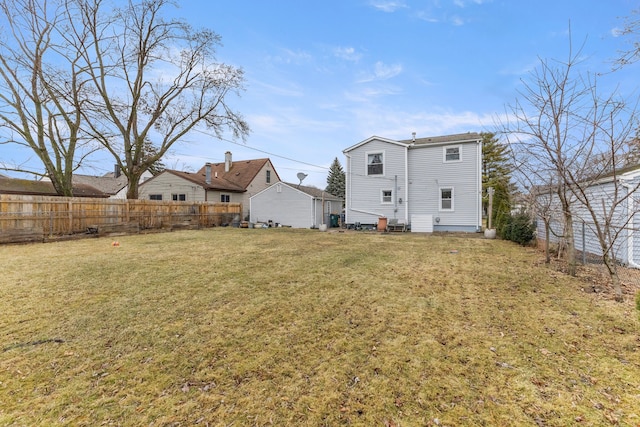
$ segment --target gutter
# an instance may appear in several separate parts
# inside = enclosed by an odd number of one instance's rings
[[[632,201],[632,197],[630,197],[629,193],[633,188],[631,184],[629,184],[623,180],[621,180],[621,185],[627,189],[627,212],[629,216],[629,220],[626,225],[627,231],[627,262],[629,266],[636,269],[640,269],[640,264],[636,263],[633,258],[634,252],[634,236],[633,238],[634,230],[633,231],[634,226],[633,217],[635,214],[632,209],[630,209]]]

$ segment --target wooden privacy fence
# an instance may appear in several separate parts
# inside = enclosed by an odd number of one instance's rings
[[[41,239],[50,236],[67,235],[79,233],[96,233],[120,231],[129,232],[148,229],[175,228],[193,228],[210,227],[239,221],[242,211],[242,203],[185,202],[142,200],[38,196],[0,195],[0,243],[21,240],[12,239],[11,236],[41,235]]]

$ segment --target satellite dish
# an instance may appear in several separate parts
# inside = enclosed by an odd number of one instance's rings
[[[297,178],[300,180],[299,185],[301,185],[303,180],[308,176],[307,174],[300,172],[298,173],[297,174]]]

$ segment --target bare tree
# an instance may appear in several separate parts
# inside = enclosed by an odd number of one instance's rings
[[[5,22],[4,37],[0,38],[0,121],[8,132],[1,144],[14,144],[25,147],[38,159],[42,169],[34,166],[23,166],[24,162],[9,163],[5,160],[0,169],[25,173],[49,178],[58,194],[72,197],[72,174],[93,150],[81,129],[81,113],[84,85],[78,63],[77,52],[70,51],[64,46],[60,31],[62,15],[60,9],[46,1],[28,0],[2,0],[0,4],[0,14]]]
[[[614,69],[618,69],[634,63],[640,60],[640,40],[638,40],[638,36],[640,33],[640,10],[633,10],[630,16],[626,17],[621,29],[619,29],[618,34],[620,36],[629,43],[625,49],[618,51],[618,56],[614,60]]]
[[[225,131],[231,131],[235,137],[246,137],[250,128],[242,117],[229,106],[227,99],[230,93],[240,94],[245,75],[241,69],[215,61],[215,50],[220,42],[220,36],[209,30],[196,31],[180,20],[165,20],[162,11],[172,4],[169,0],[144,0],[137,2],[129,1],[124,8],[108,12],[102,0],[68,0],[66,7],[68,21],[73,24],[69,38],[80,55],[95,94],[90,103],[82,111],[94,137],[112,154],[129,182],[127,198],[137,198],[139,180],[142,174],[161,158],[170,147],[199,125],[204,125],[221,137]],[[153,150],[149,150],[148,141],[153,141]],[[89,33],[89,40],[83,42],[85,33]]]
[[[532,72],[528,81],[524,81],[524,89],[520,92],[521,99],[517,100],[515,105],[509,106],[509,112],[513,120],[502,129],[511,145],[514,153],[520,160],[519,164],[530,172],[535,170],[534,176],[546,177],[549,172],[556,176],[552,181],[538,183],[548,185],[555,181],[555,189],[564,221],[564,236],[569,264],[569,274],[576,275],[575,246],[573,233],[572,194],[568,189],[564,178],[569,168],[577,166],[581,142],[574,135],[574,130],[581,120],[574,114],[582,108],[583,98],[589,93],[572,75],[577,58],[570,53],[568,61],[564,63],[551,63],[541,59],[539,66]]]
[[[545,195],[552,188],[554,196],[540,197],[546,220],[556,197],[564,222],[563,230],[570,274],[576,274],[576,254],[574,234],[574,218],[588,220],[591,233],[596,236],[602,255],[602,260],[607,269],[618,301],[623,299],[616,266],[615,245],[619,243],[631,214],[629,208],[636,209],[631,203],[633,195],[639,184],[626,180],[622,174],[632,132],[637,125],[635,109],[615,94],[604,97],[599,95],[595,78],[581,75],[577,70],[579,52],[575,55],[570,52],[567,62],[551,62],[543,60],[525,84],[520,100],[509,109],[513,120],[502,129],[511,141],[513,150],[529,179],[538,179]],[[620,215],[624,209],[628,216]],[[607,187],[599,186],[606,181]]]

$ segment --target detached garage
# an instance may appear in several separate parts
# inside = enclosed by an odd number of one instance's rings
[[[343,200],[324,191],[316,188],[281,182],[277,183],[250,197],[250,222],[254,223],[271,221],[286,226],[290,226],[294,228],[318,228],[322,223],[329,224],[329,215],[334,214],[341,215]]]

